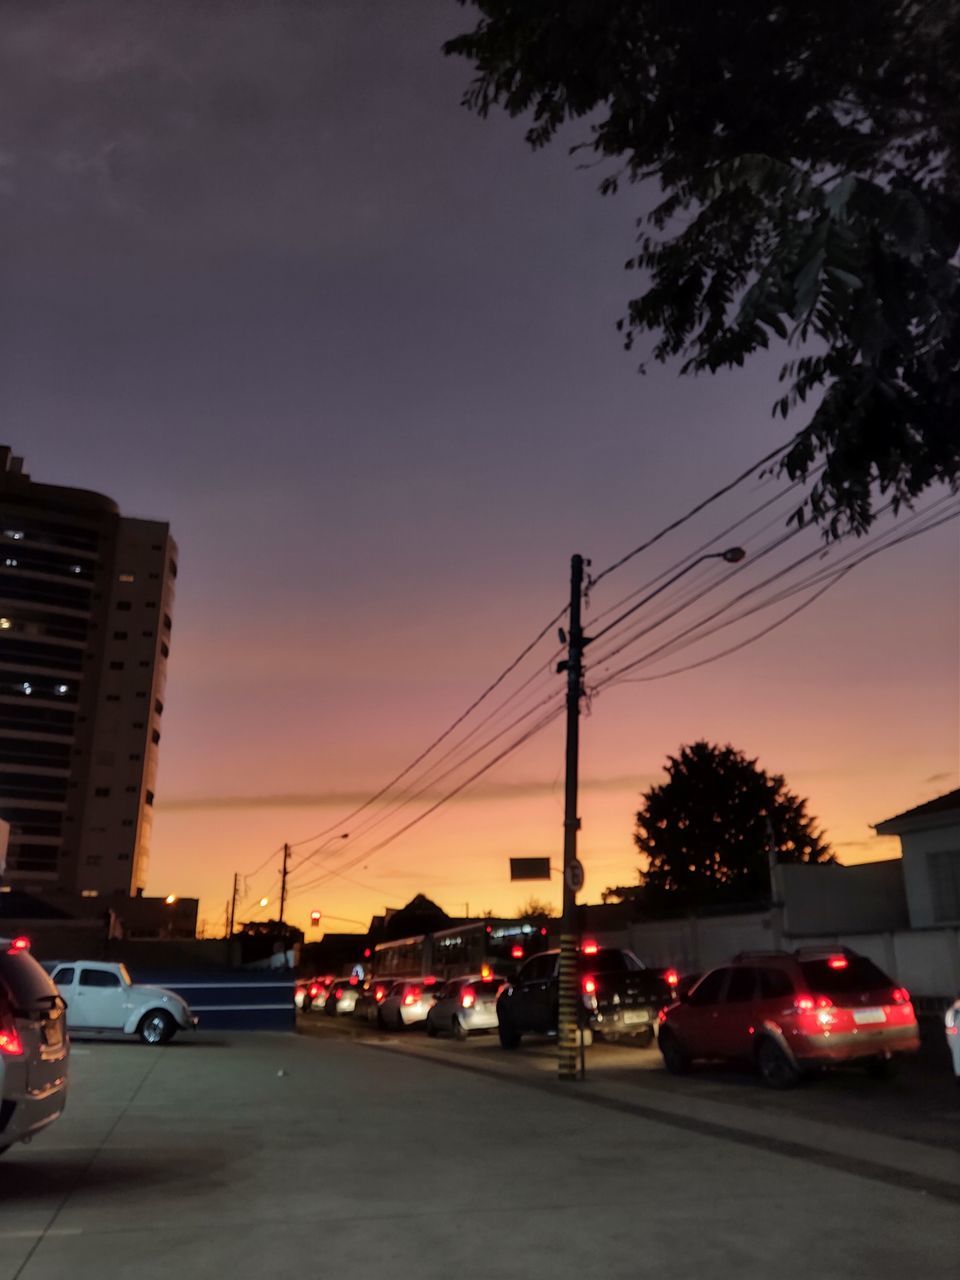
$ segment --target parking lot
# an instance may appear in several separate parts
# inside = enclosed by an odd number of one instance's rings
[[[942,1117],[951,1142],[935,1141],[935,1111],[921,1141],[886,1132],[904,1081],[869,1083],[878,1124],[862,1127],[842,1081],[772,1096],[754,1082],[717,1072],[673,1082],[655,1068],[653,1055],[620,1047],[595,1050],[585,1084],[557,1085],[550,1045],[505,1054],[487,1037],[463,1044],[409,1036],[354,1036],[347,1020],[317,1019],[311,1035],[188,1036],[160,1049],[127,1043],[76,1045],[65,1117],[30,1146],[11,1150],[0,1163],[0,1280],[85,1280],[89,1277],[262,1277],[266,1272],[312,1276],[479,1276],[633,1277],[647,1269],[748,1275],[772,1263],[783,1277],[898,1276],[915,1267],[926,1277],[955,1277],[954,1227],[960,1192],[960,1161],[955,1144],[958,1105]]]

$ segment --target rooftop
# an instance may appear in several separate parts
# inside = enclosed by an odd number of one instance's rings
[[[922,820],[935,819],[939,816],[954,813],[960,815],[960,788],[958,788],[876,824],[875,829],[878,834],[896,834],[899,827],[903,824],[913,825],[917,820],[921,820],[918,825],[937,825]]]

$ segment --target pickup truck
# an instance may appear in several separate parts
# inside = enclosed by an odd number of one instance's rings
[[[67,1005],[67,1026],[72,1037],[95,1036],[137,1035],[144,1044],[159,1045],[170,1040],[178,1030],[195,1028],[197,1020],[182,997],[164,988],[133,983],[124,964],[100,961],[80,961],[46,963],[51,977]]]
[[[579,1022],[589,1036],[597,1035],[606,1040],[630,1039],[648,1045],[653,1040],[660,1010],[674,1002],[671,971],[647,969],[631,951],[617,948],[601,948],[585,942],[578,953],[578,971],[581,988]],[[524,1034],[555,1034],[557,1030],[559,993],[558,975],[559,950],[549,950],[532,957],[504,989],[497,1002],[498,1028],[501,1045],[509,1049],[517,1048]]]

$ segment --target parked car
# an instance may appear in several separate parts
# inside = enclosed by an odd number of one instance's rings
[[[498,1025],[496,1005],[498,996],[505,986],[505,978],[477,976],[455,978],[436,990],[435,1000],[426,1017],[426,1031],[431,1037],[446,1032],[464,1041],[471,1033],[496,1030]]]
[[[324,1000],[323,1009],[327,1015],[334,1016],[341,1014],[353,1014],[361,986],[361,980],[357,975],[353,974],[337,978],[332,983]]]
[[[727,965],[708,972],[682,999],[663,1014],[658,1043],[668,1071],[682,1073],[698,1058],[755,1062],[766,1084],[780,1089],[792,1086],[809,1070],[854,1062],[876,1075],[886,1074],[897,1056],[919,1050],[918,1026],[908,991],[892,982],[871,960],[850,950],[806,948],[793,952],[741,953]]]
[[[294,993],[294,1003],[296,1008],[303,1012],[320,1011],[324,1009],[327,996],[335,980],[332,976],[301,979],[296,983]]]
[[[630,1039],[647,1045],[653,1040],[660,1012],[673,1001],[672,987],[660,970],[648,970],[631,951],[617,948],[600,948],[594,943],[584,942],[578,955],[578,970],[581,986],[581,997],[578,1011],[579,1023],[588,1034],[597,1033],[607,1040]],[[502,991],[497,1002],[499,1038],[504,1048],[517,1048],[524,1034],[555,1034],[557,1030],[559,995],[559,950],[551,950],[532,957]]]
[[[393,984],[392,980],[368,977],[360,983],[353,1011],[354,1017],[376,1026],[379,1022],[379,1008]]]
[[[135,1035],[146,1045],[161,1045],[170,1040],[181,1029],[195,1029],[198,1020],[182,997],[167,989],[133,982],[124,964],[100,961],[58,962],[52,969],[52,979],[67,1003],[67,1019],[70,1032],[73,1037]]]
[[[425,1022],[430,1009],[433,1005],[438,987],[435,982],[427,982],[422,979],[408,979],[394,983],[379,1005],[378,1023],[382,1028],[398,1031]]]
[[[65,1003],[50,977],[32,956],[26,938],[0,939],[0,1153],[19,1142],[27,1141],[58,1118],[63,1110],[67,1096],[69,1043],[66,1031]]]

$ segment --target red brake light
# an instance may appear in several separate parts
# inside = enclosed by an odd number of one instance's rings
[[[356,985],[360,981],[356,975],[352,975],[349,980],[349,985]]]
[[[512,946],[511,951],[511,957],[514,959],[522,959],[524,955],[524,949],[520,944]]]
[[[420,994],[419,988],[412,988],[405,993],[403,999],[403,1004],[406,1006],[411,1006],[416,1003],[419,998]]]
[[[387,989],[382,986],[378,986],[375,988],[374,995],[375,1001],[379,1003],[385,998]]]
[[[424,978],[423,982],[425,986],[435,985],[437,981],[436,977],[431,975]]]
[[[20,1056],[23,1052],[23,1045],[19,1035],[15,1028],[11,1027],[7,1029],[0,1029],[0,1054],[7,1056]]]
[[[596,941],[587,941],[582,944],[581,950],[584,955],[597,955],[599,948]]]
[[[592,976],[585,976],[582,985],[585,994],[592,995],[596,993],[597,989],[597,984],[595,980]]]
[[[813,1010],[816,1006],[813,998],[809,996],[800,996],[795,999],[795,1009],[803,1011]]]
[[[671,968],[665,972],[664,977],[667,984],[673,987],[677,986],[679,982],[679,975],[677,970]]]
[[[337,1000],[341,999],[343,995],[343,988],[337,988],[334,993],[336,1001]]]
[[[468,986],[463,988],[461,995],[461,1006],[466,1009],[472,1007],[476,1001],[476,992],[472,987]]]
[[[319,994],[321,989],[319,984],[314,983],[309,986],[309,994],[311,998],[315,998]]]
[[[9,950],[10,954],[22,951],[28,951],[30,947],[29,937],[21,936],[12,940]]]
[[[908,990],[902,987],[898,987],[892,991],[891,996],[893,1003],[898,1004],[905,1004],[910,1003],[910,994]]]
[[[546,927],[542,927],[541,926],[540,931],[541,936],[546,936],[548,931]]]
[[[830,956],[827,962],[830,968],[836,970],[841,970],[848,967],[848,959],[844,956],[840,955],[838,956]]]

